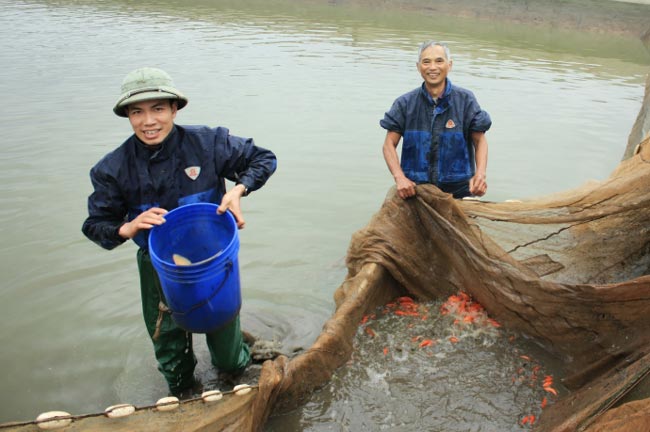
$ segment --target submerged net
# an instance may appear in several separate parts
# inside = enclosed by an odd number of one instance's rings
[[[650,372],[650,276],[647,276],[650,237],[650,139],[645,139],[637,154],[622,163],[609,179],[601,184],[591,184],[551,198],[515,203],[458,202],[431,185],[418,185],[416,198],[404,201],[391,190],[380,210],[365,228],[354,234],[347,256],[349,276],[336,293],[337,310],[312,348],[290,362],[280,359],[265,366],[259,386],[264,387],[267,379],[277,379],[271,396],[278,409],[291,406],[315,388],[328,380],[333,370],[350,358],[353,337],[364,314],[398,295],[407,293],[421,299],[441,299],[465,289],[504,327],[530,336],[565,365],[563,385],[571,392],[543,411],[536,426],[536,430],[561,431],[589,430],[636,431],[650,420],[650,398],[627,404],[603,414],[616,405],[632,390],[644,385],[644,379]],[[631,409],[637,422],[619,421],[631,416]],[[607,421],[606,429],[598,424]]]

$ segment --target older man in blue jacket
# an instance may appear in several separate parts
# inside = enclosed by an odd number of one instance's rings
[[[140,276],[142,306],[146,326],[153,343],[160,370],[166,379],[172,394],[184,396],[194,385],[194,371],[197,361],[192,349],[192,335],[176,325],[168,312],[158,277],[151,263],[148,248],[148,235],[151,228],[164,222],[164,215],[169,211],[184,204],[203,202],[219,204],[217,212],[231,211],[241,229],[245,223],[240,205],[240,198],[262,187],[276,169],[276,158],[272,152],[256,146],[252,139],[233,136],[224,127],[180,126],[174,123],[177,111],[186,106],[188,99],[175,88],[170,76],[160,69],[144,67],[129,73],[122,82],[122,93],[113,110],[116,115],[128,118],[134,132],[122,145],[102,158],[89,172],[94,190],[88,199],[88,217],[83,224],[82,231],[90,239],[105,249],[113,249],[131,238],[139,247],[137,259]],[[238,315],[231,323],[205,336],[213,365],[222,372],[239,373],[250,363],[249,347],[244,343]],[[236,183],[226,192],[225,178]]]
[[[453,65],[448,47],[440,42],[430,41],[420,45],[417,67],[424,81],[420,87],[397,98],[380,123],[387,132],[383,147],[383,154],[388,167],[394,178],[399,196],[406,199],[416,194],[415,184],[430,183],[457,198],[472,196],[483,196],[487,190],[486,174],[488,147],[485,132],[492,126],[489,114],[481,109],[472,92],[452,84],[447,76]],[[400,162],[396,149],[402,138],[404,142]]]

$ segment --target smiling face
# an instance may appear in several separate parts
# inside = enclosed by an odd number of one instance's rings
[[[440,96],[441,92],[444,88],[447,76],[452,67],[452,61],[447,58],[444,47],[437,45],[431,45],[423,51],[417,64],[418,70],[425,82],[427,88],[430,92],[434,91],[436,97]]]
[[[125,109],[132,127],[135,134],[141,141],[147,145],[156,145],[162,143],[172,130],[177,110],[176,102],[169,99],[158,99],[133,103]]]

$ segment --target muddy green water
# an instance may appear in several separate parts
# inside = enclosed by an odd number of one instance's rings
[[[353,356],[347,364],[338,369],[329,383],[314,393],[299,410],[272,419],[267,426],[269,432],[288,430],[362,430],[443,431],[447,432],[516,431],[529,428],[536,423],[544,407],[551,405],[564,390],[561,386],[555,363],[527,340],[507,332],[481,308],[470,300],[471,309],[460,309],[458,303],[441,301],[417,303],[392,302],[365,316],[356,335]],[[545,381],[550,389],[545,390]]]
[[[141,319],[134,245],[128,244],[108,253],[85,239],[80,232],[90,188],[88,170],[98,159],[121,143],[131,130],[127,122],[111,114],[124,74],[146,64],[166,69],[191,102],[177,117],[178,124],[227,125],[233,134],[254,137],[258,144],[276,151],[280,167],[267,186],[244,201],[247,226],[241,234],[240,262],[243,298],[242,326],[264,337],[282,341],[286,350],[310,346],[333,309],[332,294],[345,276],[344,256],[352,233],[366,224],[393,183],[381,155],[384,132],[377,123],[396,97],[421,83],[414,64],[418,42],[431,37],[449,42],[454,57],[453,82],[472,89],[495,123],[489,133],[488,200],[520,199],[565,190],[592,179],[603,180],[619,161],[642,100],[643,85],[650,61],[647,52],[636,38],[554,31],[505,23],[444,19],[407,10],[356,6],[341,2],[151,1],[0,1],[0,90],[3,96],[0,171],[0,313],[3,317],[0,329],[0,421],[31,420],[43,411],[64,410],[77,414],[99,411],[118,402],[146,405],[167,394]],[[273,420],[273,428],[285,421],[286,430],[318,430],[319,419],[296,417]],[[203,377],[211,373],[202,354],[198,372]]]

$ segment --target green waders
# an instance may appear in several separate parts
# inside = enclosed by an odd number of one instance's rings
[[[177,393],[192,386],[194,382],[193,374],[197,361],[192,348],[192,334],[177,326],[167,309],[166,304],[158,276],[152,265],[149,253],[143,249],[138,249],[137,258],[140,277],[142,306],[145,323],[149,334],[152,340],[156,357],[159,364],[158,368],[164,376],[172,393]],[[248,346],[244,343],[240,327],[239,314],[232,321],[216,331],[205,335],[213,366],[223,372],[236,373],[243,370],[250,363],[250,351]]]

